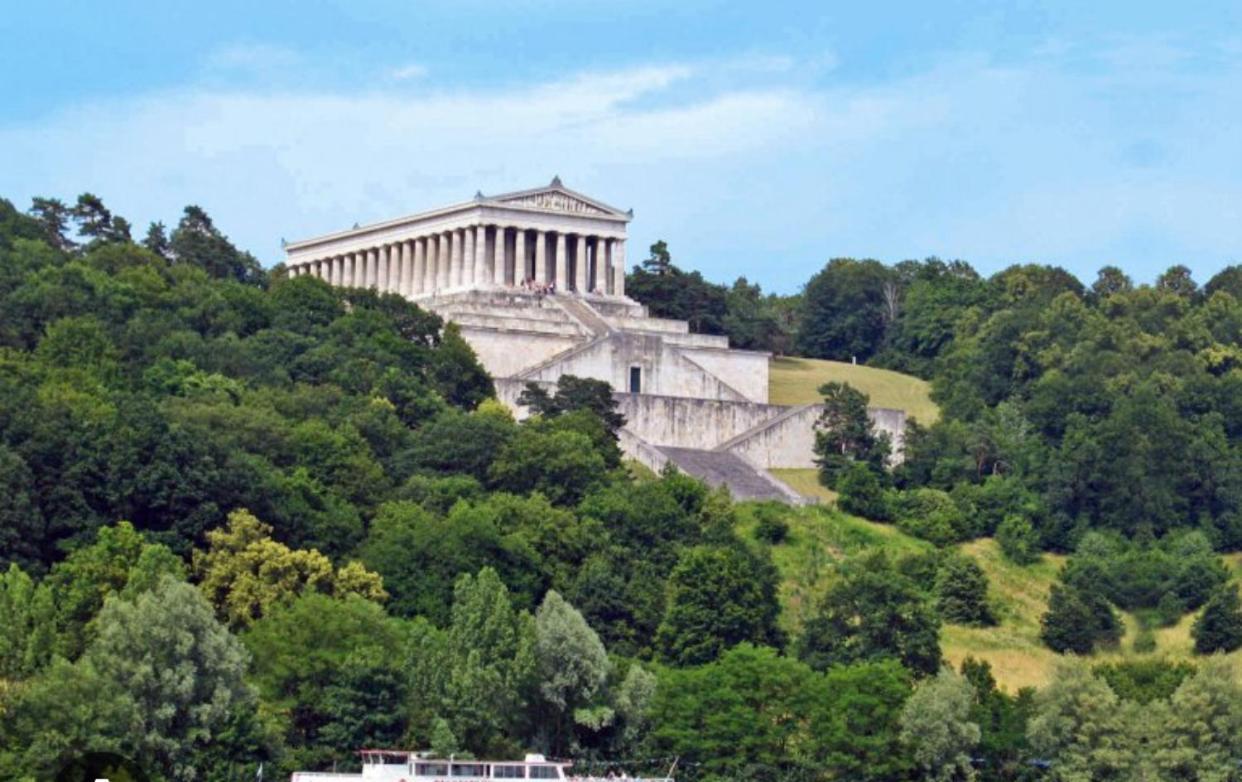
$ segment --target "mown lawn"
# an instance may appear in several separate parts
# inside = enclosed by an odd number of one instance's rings
[[[922,379],[892,371],[840,362],[786,357],[772,359],[770,366],[769,401],[774,404],[794,405],[815,403],[823,399],[818,390],[821,385],[831,381],[846,382],[868,395],[873,406],[901,409],[924,425],[938,420],[939,411],[930,397],[929,384]]]

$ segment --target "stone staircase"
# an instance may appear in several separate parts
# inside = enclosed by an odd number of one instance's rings
[[[658,450],[680,470],[703,481],[712,487],[727,486],[734,500],[773,500],[793,504],[805,504],[806,499],[763,471],[756,468],[735,454],[720,451],[656,446]]]
[[[559,307],[572,319],[576,321],[596,337],[606,336],[614,331],[613,327],[589,305],[580,299],[565,295],[553,295],[549,300]]]

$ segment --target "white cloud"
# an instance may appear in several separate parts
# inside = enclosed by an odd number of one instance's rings
[[[415,63],[408,63],[391,70],[389,73],[390,78],[397,81],[405,81],[421,79],[427,75],[427,68],[421,64]]]

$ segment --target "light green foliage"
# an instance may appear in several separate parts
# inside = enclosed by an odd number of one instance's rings
[[[914,692],[906,703],[901,715],[901,739],[911,750],[913,759],[920,772],[920,778],[934,782],[952,782],[956,780],[972,780],[976,778],[970,755],[981,739],[981,727],[970,719],[975,697],[974,687],[964,678],[946,666],[933,678],[924,681]]]
[[[153,589],[129,601],[110,597],[97,619],[98,635],[86,652],[84,664],[95,669],[110,689],[133,703],[134,719],[116,730],[127,736],[141,757],[151,758],[174,779],[194,779],[194,768],[188,764],[190,751],[210,743],[235,708],[250,706],[253,697],[243,679],[250,658],[243,647],[214,617],[210,606],[194,587],[167,576]]]
[[[1012,514],[1006,516],[996,530],[996,539],[1006,557],[1015,563],[1021,565],[1031,564],[1039,558],[1038,536],[1029,520],[1020,515]]]
[[[1242,692],[1232,666],[1222,659],[1211,659],[1200,664],[1199,671],[1185,680],[1172,695],[1162,722],[1138,717],[1145,723],[1152,723],[1154,729],[1150,731],[1152,761],[1164,779],[1226,782],[1237,778],[1238,771],[1237,760],[1242,753]]]
[[[246,510],[237,510],[230,514],[228,527],[208,532],[208,550],[194,552],[194,569],[201,581],[201,587],[223,621],[236,628],[245,627],[261,617],[274,603],[291,600],[307,591],[339,596],[356,595],[379,602],[387,598],[380,576],[353,562],[335,570],[327,557],[314,550],[294,550],[272,539],[272,527],[261,522]]]
[[[555,591],[548,591],[535,616],[535,643],[534,652],[537,669],[538,691],[549,715],[548,726],[550,753],[562,753],[566,747],[567,732],[579,709],[583,713],[576,718],[580,724],[588,718],[587,710],[601,693],[611,667],[604,645],[579,612],[570,605]],[[605,714],[592,716],[593,722],[606,724],[612,721],[611,709]]]
[[[1130,745],[1127,715],[1121,710],[1119,700],[1105,682],[1094,676],[1084,664],[1071,660],[1060,665],[1052,682],[1037,694],[1034,712],[1028,726],[1028,737],[1035,756],[1051,761],[1050,778],[1059,782],[1092,782],[1103,779],[1125,779],[1136,758]]]
[[[123,521],[113,526],[99,529],[94,542],[75,551],[54,567],[47,580],[55,597],[58,635],[57,652],[71,659],[78,656],[93,636],[92,620],[102,607],[107,596],[124,592],[127,597],[133,597],[140,587],[152,587],[163,574],[183,578],[183,565],[160,545],[148,543],[132,524]]]
[[[446,635],[446,657],[447,675],[444,691],[444,704],[451,705],[450,726],[463,747],[479,754],[513,751],[510,738],[523,730],[522,713],[537,675],[535,623],[530,614],[513,610],[508,591],[494,570],[485,567],[477,576],[463,575],[455,585],[451,620]]]
[[[55,618],[51,589],[46,585],[38,585],[14,562],[0,577],[0,680],[23,678],[45,665],[52,657],[55,634]]]

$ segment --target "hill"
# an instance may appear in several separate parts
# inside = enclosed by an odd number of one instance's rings
[[[1040,620],[1046,609],[1048,593],[1065,561],[1063,556],[1045,554],[1037,563],[1023,567],[1004,559],[995,540],[981,539],[959,545],[958,550],[978,562],[988,577],[990,600],[998,620],[997,626],[980,628],[944,624],[941,633],[941,645],[946,661],[957,667],[966,656],[988,661],[999,684],[1011,692],[1027,686],[1042,687],[1050,680],[1058,656],[1039,641]],[[862,519],[822,506],[791,508],[784,517],[790,528],[785,541],[772,547],[772,558],[781,575],[782,627],[795,633],[818,597],[832,581],[835,564],[879,547],[895,557],[930,549],[928,543],[906,535],[892,526]],[[1173,627],[1156,629],[1156,652],[1137,654],[1132,647],[1139,623],[1132,614],[1122,613],[1126,633],[1117,649],[1094,654],[1091,659],[1100,662],[1152,658],[1194,661],[1190,631],[1196,614],[1189,614]],[[741,506],[741,532],[749,538],[763,506],[747,503]],[[1242,569],[1242,559],[1235,555],[1226,559],[1235,577]],[[1242,671],[1242,650],[1228,655]]]
[[[773,359],[770,366],[769,399],[773,404],[788,405],[810,404],[821,400],[818,388],[825,383],[833,381],[848,383],[869,396],[873,406],[901,409],[926,426],[940,418],[938,408],[930,397],[930,387],[927,381],[893,371],[841,362],[803,358],[782,357]]]

